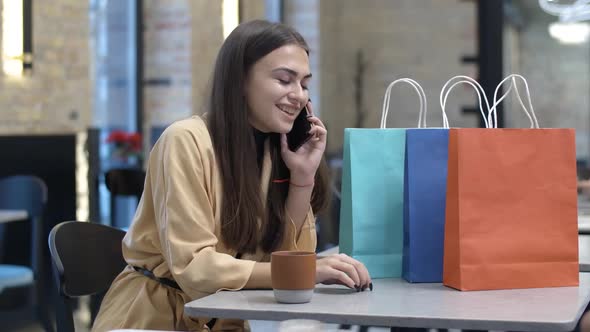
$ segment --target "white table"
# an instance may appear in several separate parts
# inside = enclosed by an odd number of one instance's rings
[[[580,271],[585,272],[590,272],[590,235],[580,235],[578,236],[579,246],[579,255],[580,267]]]
[[[329,323],[376,326],[394,326],[515,331],[569,331],[573,329],[590,299],[590,274],[580,273],[580,287],[565,287],[534,289],[464,292],[457,291],[438,284],[411,284],[399,279],[383,279],[373,280],[374,291],[356,292],[340,286],[317,286],[311,303],[303,304],[280,304],[276,302],[271,290],[256,290],[232,292],[222,292],[185,304],[185,311],[189,316],[245,319],[256,320],[283,320],[300,318],[318,320]]]
[[[590,234],[590,215],[584,214],[579,214],[578,217],[578,228],[579,234]]]
[[[590,198],[582,196],[581,198],[579,195],[577,206],[578,206],[578,210],[582,212],[582,213],[586,212],[590,212]]]
[[[28,218],[28,214],[26,210],[0,210],[0,223],[4,223],[22,220]]]
[[[253,290],[234,292],[222,292],[188,303],[185,307],[185,311],[189,316],[200,317],[234,318],[253,320],[281,320],[303,318],[319,320],[329,323],[378,326],[393,326],[493,330],[530,331],[568,331],[573,329],[590,299],[590,273],[580,273],[580,287],[567,287],[473,292],[461,292],[445,287],[440,284],[411,284],[399,279],[386,279],[374,280],[374,291],[357,293],[340,286],[317,286],[312,302],[305,304],[288,305],[276,303],[271,290]],[[590,235],[579,235],[580,253],[580,271],[590,271]],[[339,247],[334,247],[318,254],[319,257],[339,253]]]
[[[579,260],[580,272],[590,272],[590,235],[583,235],[578,235],[579,249]],[[318,257],[322,257],[327,256],[332,254],[336,254],[339,252],[339,248],[337,246],[330,249],[324,251],[318,254]]]

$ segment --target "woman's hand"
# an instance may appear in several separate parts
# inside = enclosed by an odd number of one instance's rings
[[[359,290],[365,290],[372,282],[370,275],[364,264],[344,254],[337,254],[318,259],[316,265],[316,283],[328,284],[338,284]]]
[[[309,134],[313,136],[295,152],[291,151],[288,147],[286,134],[281,134],[281,154],[283,159],[291,174],[291,180],[302,185],[313,183],[316,171],[320,163],[326,147],[327,132],[324,125],[319,118],[313,116],[313,110],[311,106],[311,102],[308,102],[307,107],[311,116],[307,119],[313,124]]]

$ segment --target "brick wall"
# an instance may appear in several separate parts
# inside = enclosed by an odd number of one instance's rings
[[[150,65],[145,68],[146,79],[152,78],[166,78],[170,80],[170,85],[160,86],[156,84],[152,86],[146,85],[144,91],[146,130],[152,125],[158,127],[167,125],[176,120],[188,117],[194,113],[202,113],[209,81],[216,56],[223,40],[221,14],[221,1],[195,0],[177,0],[165,2],[158,0],[144,1],[144,18],[149,29],[144,32],[146,66],[149,58]],[[158,28],[161,24],[170,27],[165,29]],[[163,21],[159,25],[157,21]]]
[[[361,98],[361,110],[367,113],[361,126],[376,127],[379,123],[384,90],[389,82],[400,77],[411,77],[422,83],[428,94],[430,125],[441,125],[438,95],[442,84],[453,75],[462,74],[477,77],[476,67],[461,64],[460,57],[476,51],[475,8],[473,2],[454,0],[366,0],[361,3],[356,0],[286,0],[285,5],[285,20],[300,30],[312,47],[313,93],[317,95],[315,105],[329,129],[329,151],[334,152],[341,148],[343,128],[355,126],[357,110],[356,99]],[[32,76],[15,80],[0,74],[0,133],[35,133],[72,132],[85,129],[91,119],[92,85],[89,40],[88,2],[75,0],[35,1],[33,8],[34,28],[34,70]],[[535,1],[516,2],[522,7],[526,24],[522,30],[507,30],[506,71],[518,72],[528,77],[535,108],[542,127],[575,127],[578,134],[578,155],[588,156],[590,116],[589,105],[589,45],[564,46],[553,40],[547,33],[547,25],[556,19],[540,11]],[[190,59],[192,112],[201,113],[214,60],[223,41],[221,21],[221,1],[197,0],[170,0],[189,4],[190,12]],[[418,104],[414,91],[409,86],[399,86],[393,93],[388,124],[392,127],[412,127],[416,125]],[[461,86],[453,93],[447,108],[451,125],[458,127],[477,126],[477,116],[460,114],[461,106],[474,106],[476,99],[471,87]],[[262,17],[266,8],[264,0],[242,0],[242,21]],[[506,107],[507,126],[527,127],[526,119],[520,110]],[[360,77],[356,58],[361,52],[365,69]],[[363,85],[359,90],[359,76]]]
[[[240,0],[239,8],[240,12],[240,21],[246,21],[256,19],[265,19],[266,0]]]
[[[144,83],[143,87],[144,99],[144,112],[145,124],[150,126],[165,126],[176,120],[190,116],[193,112],[192,89],[192,59],[193,14],[191,10],[191,2],[187,0],[176,0],[172,2],[165,2],[157,0],[145,0],[143,9],[144,27],[143,33],[144,45]]]
[[[0,71],[0,134],[25,133],[56,133],[84,131],[92,120],[92,97],[93,86],[90,42],[88,1],[70,0],[56,0],[52,1],[35,1],[33,8],[33,27],[34,69],[31,76],[16,79],[4,76]],[[192,105],[188,114],[198,111],[203,102],[203,98],[216,54],[223,40],[221,24],[221,1],[197,0],[173,0],[180,3],[188,3],[190,10],[191,37],[190,44],[192,83],[191,91]],[[157,8],[161,8],[148,1],[146,7],[146,12],[158,15]],[[157,67],[149,70],[158,71]]]
[[[359,72],[357,64],[357,55],[362,52],[364,67],[361,77],[362,85],[360,89],[361,109],[366,115],[361,127],[379,127],[384,92],[388,84],[397,78],[410,77],[421,83],[427,94],[429,108],[428,125],[441,126],[441,113],[438,100],[440,88],[451,76],[461,74],[476,76],[473,66],[462,65],[459,58],[464,54],[473,54],[476,48],[475,7],[471,2],[451,0],[401,0],[397,1],[377,0],[366,0],[360,5],[356,0],[321,0],[320,4],[321,56],[321,108],[322,116],[329,130],[329,151],[334,152],[341,148],[344,128],[355,126],[357,108],[355,99]],[[401,85],[396,87],[392,95],[388,123],[388,127],[415,127],[417,123],[419,103],[414,91],[410,86]],[[472,127],[477,125],[478,119],[474,116],[462,116],[458,109],[462,105],[472,106],[476,100],[470,87],[457,87],[449,99],[447,111],[451,125]]]
[[[56,0],[52,1],[35,1],[33,5],[33,36],[34,68],[31,76],[19,78],[6,77],[0,72],[0,134],[16,133],[37,133],[74,132],[86,127],[90,120],[91,98],[91,87],[89,75],[89,30],[88,1],[68,0]]]
[[[193,105],[197,114],[202,112],[216,56],[223,41],[223,33],[221,16],[222,12],[221,1],[197,0],[199,1],[190,0],[191,7],[191,11],[193,15],[192,25],[193,29],[192,40],[192,57]]]
[[[309,86],[309,94],[314,106],[314,114],[318,116],[322,116],[322,101],[321,88],[322,76],[321,55],[323,48],[321,39],[320,20],[320,7],[319,0],[283,0],[284,23],[296,28],[305,39],[310,49],[310,68],[313,76]]]

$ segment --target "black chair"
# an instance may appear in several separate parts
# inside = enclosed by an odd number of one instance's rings
[[[105,182],[107,187],[111,194],[110,201],[110,213],[111,217],[110,226],[116,226],[116,200],[117,196],[132,196],[137,198],[138,203],[143,192],[146,173],[141,169],[132,169],[120,168],[118,169],[112,169],[105,173]]]
[[[74,328],[73,312],[74,298],[87,295],[104,294],[114,279],[127,265],[122,256],[122,242],[125,232],[119,229],[95,223],[75,221],[58,223],[51,231],[49,237],[49,247],[52,259],[55,279],[61,299],[58,304],[56,314],[58,331],[73,332]]]
[[[25,210],[29,217],[22,221],[30,221],[31,226],[30,235],[30,262],[29,266],[4,264],[0,265],[0,284],[2,289],[0,293],[0,309],[7,310],[29,303],[35,308],[38,318],[46,331],[53,331],[53,324],[50,318],[48,302],[46,296],[45,287],[43,287],[44,280],[48,279],[49,274],[45,274],[43,270],[43,253],[42,249],[43,217],[48,197],[46,184],[42,180],[34,176],[24,175],[18,175],[0,179],[0,209]],[[3,238],[10,234],[2,227]]]

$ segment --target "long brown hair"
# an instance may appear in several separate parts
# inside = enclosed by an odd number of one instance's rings
[[[259,243],[265,252],[272,252],[282,243],[286,220],[285,204],[289,187],[288,183],[280,184],[271,182],[275,179],[289,178],[289,171],[281,158],[279,134],[270,134],[270,151],[272,162],[271,180],[269,186],[265,212],[261,198],[259,167],[256,158],[256,148],[253,133],[253,129],[248,120],[248,112],[244,85],[250,69],[257,61],[274,50],[286,45],[293,44],[300,46],[309,54],[307,43],[299,33],[287,25],[260,20],[256,20],[240,24],[227,38],[220,49],[215,64],[208,103],[208,125],[222,178],[221,236],[226,246],[242,253],[254,253]],[[316,213],[325,208],[329,203],[328,172],[326,163],[323,159],[315,177],[315,184],[311,201],[312,210]],[[258,220],[262,220],[262,234],[259,236]]]

